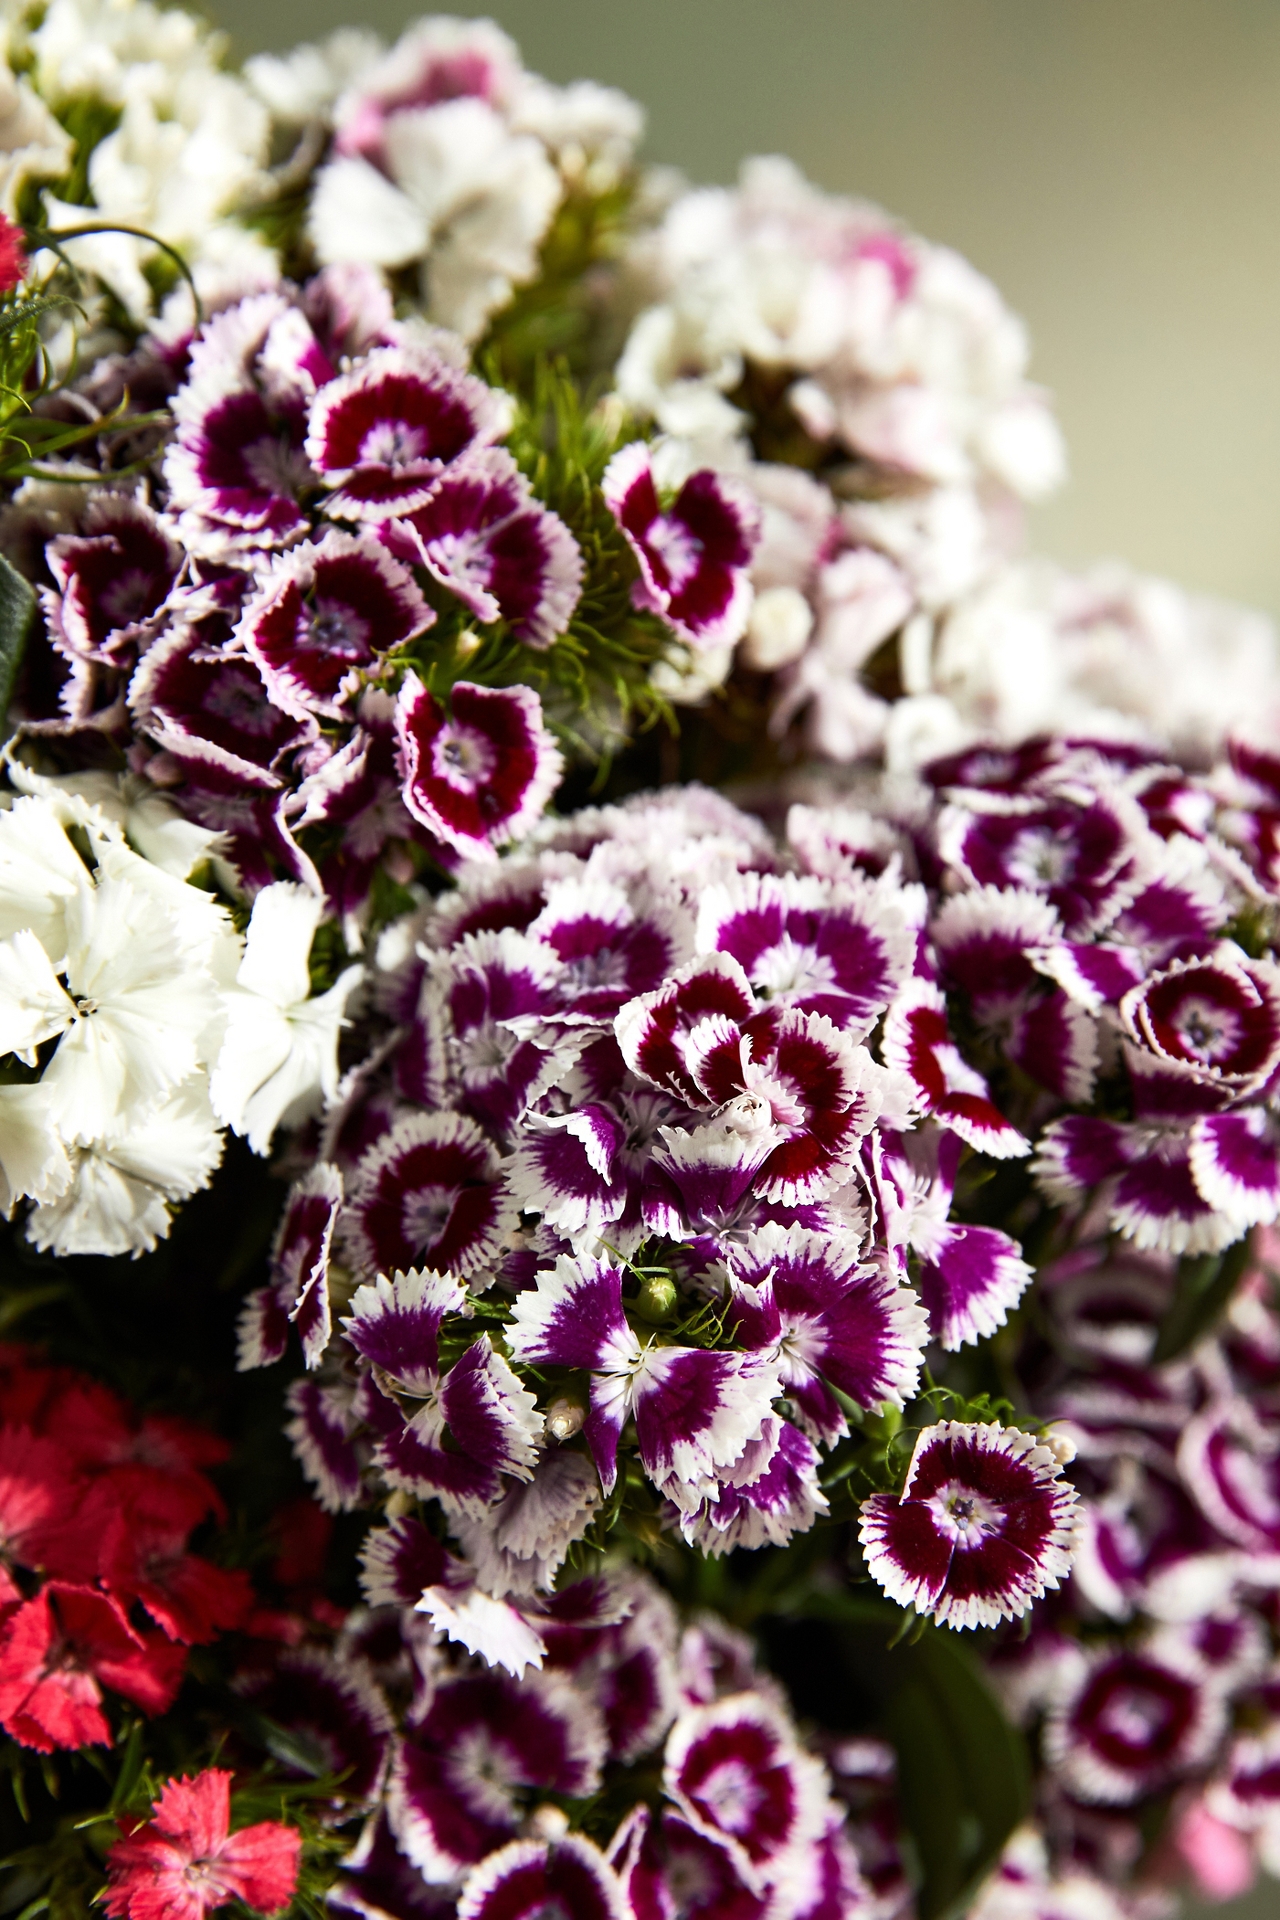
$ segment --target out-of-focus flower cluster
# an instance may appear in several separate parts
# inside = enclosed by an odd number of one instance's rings
[[[589,200],[614,193],[630,171],[644,116],[626,96],[586,80],[561,89],[524,70],[514,43],[491,22],[435,17],[417,22],[387,51],[373,34],[343,29],[319,46],[302,46],[286,57],[258,56],[247,64],[246,77],[282,123],[300,126],[321,121],[332,131],[332,150],[314,177],[307,215],[307,232],[321,265],[357,263],[391,270],[418,269],[420,303],[428,318],[473,342],[489,320],[538,271],[540,247],[566,197]]]
[[[537,1602],[540,1655],[514,1673],[496,1668],[444,1641],[427,1617],[448,1580],[446,1555],[420,1522],[403,1517],[365,1537],[362,1582],[369,1605],[350,1614],[336,1638],[306,1645],[242,1681],[247,1697],[300,1743],[321,1739],[365,1825],[328,1898],[336,1912],[357,1916],[535,1914],[551,1903],[574,1919],[770,1911],[787,1917],[901,1913],[906,1889],[894,1828],[892,1755],[876,1741],[849,1742],[825,1763],[803,1743],[777,1683],[758,1668],[751,1643],[711,1614],[683,1622],[666,1594],[648,1577],[627,1568],[569,1582]],[[856,1817],[846,1818],[845,1796],[862,1800]]]
[[[1170,584],[1109,565],[1079,574],[1020,559],[1022,504],[1044,498],[1062,478],[1065,457],[1046,396],[1026,382],[1026,333],[989,283],[954,252],[918,239],[873,206],[822,194],[783,159],[748,162],[737,188],[687,192],[633,248],[634,291],[643,304],[615,369],[619,395],[660,429],[654,464],[673,483],[696,464],[730,471],[757,500],[764,532],[750,572],[754,595],[744,633],[691,652],[677,698],[698,703],[730,673],[767,676],[760,717],[778,737],[795,728],[808,753],[843,763],[878,755],[904,771],[981,738],[1013,743],[1046,729],[1138,737],[1202,760],[1215,755],[1233,723],[1280,713],[1276,636],[1263,616],[1188,596]]]
[[[153,1716],[172,1706],[190,1650],[244,1625],[255,1602],[248,1576],[189,1551],[190,1535],[207,1520],[225,1515],[222,1499],[204,1470],[226,1459],[230,1447],[216,1435],[177,1418],[139,1415],[101,1384],[69,1369],[43,1364],[22,1347],[0,1349],[0,1725],[10,1739],[42,1753],[113,1744],[104,1691]]]
[[[1029,1638],[1000,1647],[991,1670],[1014,1717],[1036,1734],[1043,1757],[1038,1810],[1059,1868],[1124,1883],[1138,1867],[1170,1879],[1187,1873],[1203,1896],[1222,1900],[1246,1889],[1259,1869],[1280,1868],[1280,1686],[1277,1682],[1280,1575],[1276,1505],[1280,1347],[1275,1234],[1266,1232],[1218,1331],[1167,1362],[1161,1357],[1179,1305],[1178,1274],[1170,1258],[1090,1238],[1042,1269],[1040,1321],[1019,1362],[1034,1404],[1078,1449],[1071,1472],[1081,1496],[1080,1541],[1071,1578],[1038,1615]],[[1145,1825],[1156,1805],[1168,1808],[1155,1860]]]

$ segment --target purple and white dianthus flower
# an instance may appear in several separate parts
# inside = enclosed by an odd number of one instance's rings
[[[1070,1566],[1076,1505],[1075,1491],[1062,1479],[1060,1457],[1018,1428],[943,1422],[920,1432],[901,1495],[874,1494],[863,1503],[860,1536],[870,1573],[892,1599],[954,1628],[989,1626],[1026,1613],[1033,1601],[1060,1584]]]
[[[604,496],[639,564],[640,576],[632,592],[636,605],[658,614],[682,640],[695,648],[724,647],[736,641],[745,629],[753,598],[748,568],[759,536],[759,510],[748,489],[734,478],[702,468],[686,479],[668,508],[660,500],[647,444],[635,441],[615,454],[601,482]]]
[[[426,505],[446,468],[466,454],[503,438],[513,418],[510,399],[438,353],[427,349],[399,346],[374,348],[356,367],[325,384],[310,407],[305,442],[307,457],[323,485],[331,489],[327,511],[341,518],[375,523],[410,513]]]
[[[459,680],[452,688],[447,711],[411,670],[404,678],[396,706],[396,733],[403,777],[403,799],[411,815],[449,847],[470,858],[493,858],[496,848],[530,830],[555,790],[563,770],[563,758],[546,726],[538,696],[529,687],[487,688]]]

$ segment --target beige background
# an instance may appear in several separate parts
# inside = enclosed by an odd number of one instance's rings
[[[702,180],[729,180],[745,152],[787,151],[822,185],[872,196],[925,234],[957,246],[994,279],[1032,327],[1034,375],[1055,391],[1071,454],[1072,478],[1062,497],[1035,517],[1037,541],[1067,560],[1114,553],[1198,587],[1254,601],[1280,617],[1280,0],[495,0],[492,13],[521,43],[528,63],[560,82],[587,75],[625,88],[649,108],[648,152]],[[242,52],[287,45],[350,19],[359,0],[216,0],[214,9]],[[360,18],[390,33],[419,8],[397,0],[366,0]],[[1280,1917],[1280,1888],[1273,1882],[1239,1912],[1263,1920]]]

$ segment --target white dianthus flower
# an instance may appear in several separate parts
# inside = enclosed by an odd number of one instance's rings
[[[323,909],[320,899],[295,883],[281,882],[266,888],[256,897],[242,961],[227,1000],[227,1028],[210,1086],[217,1117],[247,1138],[254,1152],[266,1154],[277,1125],[297,1125],[333,1098],[337,1089],[337,1045],[347,1003],[364,973],[359,964],[346,969],[327,993],[310,998],[309,951]]]

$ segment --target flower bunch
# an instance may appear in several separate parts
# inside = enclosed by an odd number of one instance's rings
[[[1040,1781],[1041,1815],[1060,1866],[1124,1880],[1145,1853],[1142,1821],[1156,1804],[1168,1809],[1164,1847],[1209,1897],[1225,1897],[1250,1885],[1259,1862],[1274,1871],[1277,1855],[1275,1626],[1277,1561],[1272,1499],[1277,1446],[1272,1405],[1280,1350],[1272,1236],[1263,1236],[1263,1260],[1248,1269],[1219,1332],[1165,1359],[1178,1318],[1178,1274],[1171,1259],[1090,1239],[1043,1270],[1043,1323],[1023,1362],[1038,1406],[1078,1448],[1072,1472],[1081,1496],[1080,1543],[1071,1577],[1024,1644],[1000,1647],[992,1669],[1014,1715],[1036,1733],[1046,1762]]]
[[[914,1398],[928,1341],[952,1350],[1000,1327],[1031,1277],[1006,1233],[948,1219],[962,1141],[998,1155],[1026,1150],[971,1074],[957,1103],[914,1132],[926,1095],[886,1059],[928,985],[917,969],[926,895],[892,867],[873,878],[840,843],[840,817],[798,808],[786,848],[726,802],[694,789],[579,814],[496,863],[464,869],[456,889],[380,938],[365,1058],[354,1065],[285,1208],[270,1285],[251,1298],[240,1332],[243,1366],[281,1358],[294,1322],[314,1378],[290,1389],[293,1440],[323,1502],[340,1510],[390,1492],[436,1503],[463,1552],[441,1615],[501,1661],[527,1597],[548,1589],[576,1543],[668,1524],[706,1554],[785,1542],[828,1511],[820,1460],[861,1422]],[[992,1428],[1013,1477],[995,1535],[1025,1527],[1014,1557],[983,1560],[969,1615],[944,1603],[947,1581],[919,1609],[962,1623],[1017,1613],[1065,1571],[1071,1508],[1052,1457]],[[468,1581],[476,1626],[457,1625]]]
[[[10,1739],[42,1753],[113,1744],[104,1690],[152,1716],[173,1705],[191,1649],[245,1624],[255,1601],[248,1577],[189,1550],[190,1536],[208,1519],[225,1517],[224,1502],[204,1470],[224,1460],[230,1448],[217,1435],[170,1416],[141,1416],[93,1378],[41,1362],[25,1349],[8,1346],[0,1357],[0,1723]]]
[[[311,994],[307,958],[320,914],[319,900],[287,882],[262,890],[243,938],[222,906],[187,876],[205,864],[217,837],[184,819],[153,788],[100,775],[63,784],[37,776],[0,816],[0,1040],[10,1068],[0,1094],[0,1158],[5,1212],[27,1199],[26,1233],[36,1247],[60,1253],[140,1253],[168,1233],[171,1207],[207,1184],[222,1155],[221,1120],[265,1152],[279,1119],[300,1120],[336,1089],[338,1029],[361,969],[349,968],[326,993]]]
[[[0,1365],[0,1709],[21,1824],[1,1905],[98,1899],[120,1920],[241,1906],[397,1920],[904,1920],[972,1907],[985,1920],[1149,1920],[1179,1877],[1219,1895],[1280,1864],[1280,1399],[1280,672],[1268,624],[1111,566],[1077,574],[1020,555],[1022,509],[1057,484],[1064,454],[1019,321],[966,262],[772,160],[748,162],[736,188],[686,189],[637,166],[638,110],[608,89],[540,81],[493,23],[428,18],[387,48],[362,30],[226,72],[215,36],[143,0],[13,9],[0,76],[0,251],[8,399],[0,410],[0,681],[7,709],[0,872],[0,1317],[32,1320],[51,1357]],[[128,1405],[84,1373],[86,1342],[142,1407],[160,1369],[215,1407],[229,1444]],[[204,1552],[214,1522],[265,1575],[270,1604]],[[230,1455],[227,1508],[203,1471]]]
[[[287,57],[259,56],[247,64],[247,78],[280,121],[296,126],[323,123],[333,136],[329,155],[313,177],[307,210],[307,232],[319,262],[418,270],[422,309],[429,319],[474,342],[516,289],[536,278],[542,245],[559,214],[568,218],[618,193],[628,180],[644,119],[638,107],[619,92],[584,81],[561,89],[524,70],[514,43],[491,22],[438,17],[415,22],[388,51],[370,34],[341,30],[322,45],[301,47]]]
[[[336,1912],[357,1915],[416,1913],[430,1907],[466,1915],[540,1911],[552,1899],[571,1915],[661,1913],[686,1896],[698,1914],[765,1904],[786,1916],[862,1911],[870,1896],[834,1789],[886,1765],[882,1750],[842,1756],[848,1773],[833,1775],[803,1743],[775,1683],[757,1667],[750,1642],[710,1615],[685,1621],[655,1582],[633,1571],[576,1579],[538,1602],[539,1653],[516,1673],[494,1669],[444,1642],[423,1616],[446,1577],[440,1546],[417,1520],[403,1517],[365,1536],[362,1582],[370,1607],[353,1613],[331,1644],[284,1654],[272,1672],[244,1678],[248,1694],[297,1740],[319,1736],[346,1767],[346,1794],[363,1808],[364,1826],[329,1896]],[[902,1870],[887,1835],[876,1862],[884,1880]]]

